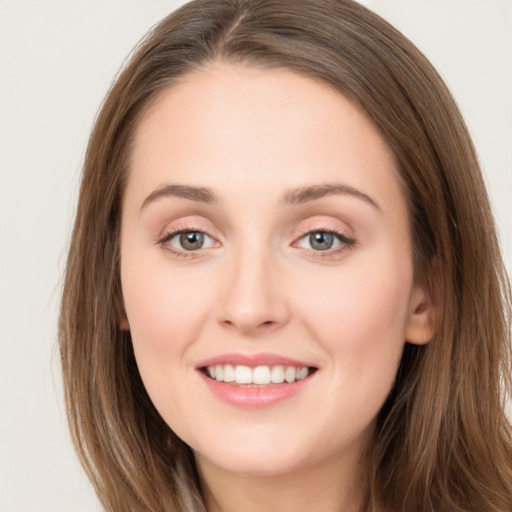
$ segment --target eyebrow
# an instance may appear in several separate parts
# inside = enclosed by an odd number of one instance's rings
[[[327,196],[336,195],[344,195],[351,196],[364,201],[380,211],[380,206],[368,195],[351,186],[343,184],[319,184],[292,189],[286,192],[282,200],[283,204],[298,205],[320,199]],[[178,184],[167,184],[156,189],[142,202],[141,210],[149,204],[162,197],[177,197],[207,204],[217,204],[221,202],[218,197],[210,188]]]
[[[164,197],[174,197],[183,198],[198,202],[202,202],[208,204],[215,204],[219,202],[218,198],[212,190],[205,187],[199,187],[176,184],[169,184],[158,188],[152,192],[149,196],[146,197],[142,204],[141,209],[158,199]]]
[[[351,186],[343,184],[321,184],[319,185],[315,185],[302,187],[290,190],[285,195],[283,201],[288,204],[296,205],[305,203],[311,201],[317,200],[324,197],[334,195],[348,195],[364,201],[380,211],[381,209],[377,202],[368,195]]]

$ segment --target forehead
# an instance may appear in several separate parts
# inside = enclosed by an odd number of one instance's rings
[[[375,188],[387,186],[390,180],[396,181],[394,159],[388,147],[370,120],[351,101],[329,86],[285,69],[266,70],[245,66],[216,63],[184,77],[181,81],[162,92],[144,114],[135,134],[129,180],[137,182],[136,189],[147,189],[171,180],[201,186],[205,185],[228,190],[236,185],[265,186],[270,182],[277,186],[287,180],[287,186],[296,187],[322,182],[337,182],[349,176],[353,186]]]

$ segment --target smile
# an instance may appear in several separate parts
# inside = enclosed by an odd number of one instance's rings
[[[252,368],[244,365],[218,364],[206,366],[204,370],[207,376],[219,382],[230,383],[234,385],[269,385],[276,384],[291,383],[302,380],[309,376],[316,369],[309,367],[301,367],[278,365],[269,366],[263,365]]]
[[[200,362],[196,367],[197,373],[208,390],[221,401],[235,407],[254,409],[266,408],[288,400],[297,395],[302,395],[316,380],[319,368],[311,365],[307,362],[269,353],[252,354],[252,355],[232,353],[220,355]]]

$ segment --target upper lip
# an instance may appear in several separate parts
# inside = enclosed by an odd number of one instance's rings
[[[280,355],[269,353],[250,354],[232,353],[228,353],[209,358],[200,362],[195,366],[198,368],[204,368],[209,366],[230,364],[234,366],[241,365],[247,366],[253,368],[260,366],[274,366],[278,365],[287,366],[291,366],[299,368],[304,367],[314,367],[310,363]]]

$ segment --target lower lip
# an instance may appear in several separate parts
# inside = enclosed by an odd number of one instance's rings
[[[220,382],[210,378],[199,371],[200,376],[210,391],[220,399],[228,404],[243,408],[255,409],[268,407],[286,400],[298,394],[308,386],[314,375],[313,373],[304,379],[290,383],[275,384],[271,385],[239,386],[230,383]]]

